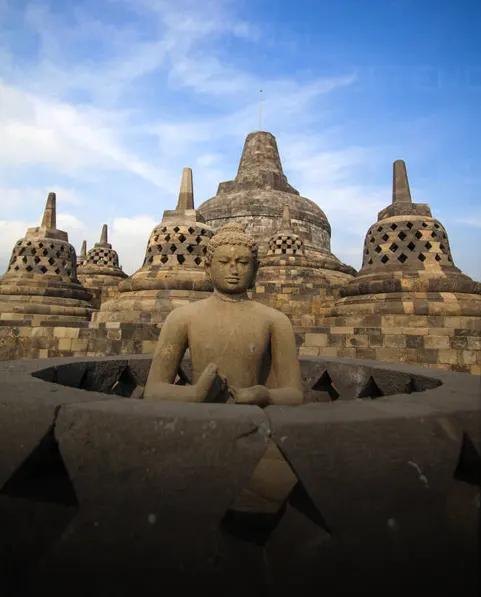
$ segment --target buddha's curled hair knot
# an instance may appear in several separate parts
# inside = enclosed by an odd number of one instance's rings
[[[215,249],[224,245],[238,245],[248,247],[252,252],[254,262],[257,269],[258,263],[258,245],[256,241],[253,237],[246,233],[244,228],[241,224],[233,222],[223,225],[218,231],[210,240],[206,248],[205,263],[206,265],[210,265]]]

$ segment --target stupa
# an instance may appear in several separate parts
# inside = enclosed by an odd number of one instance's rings
[[[88,321],[92,315],[91,293],[82,286],[77,278],[76,263],[77,259],[74,247],[69,242],[67,233],[56,228],[56,193],[49,193],[41,225],[27,230],[25,237],[17,241],[13,249],[7,271],[0,279],[0,318],[5,321],[21,322],[35,326],[45,321],[56,322]]]
[[[192,170],[184,167],[176,210],[165,210],[161,223],[152,230],[147,246],[143,266],[131,276],[121,282],[118,287],[119,294],[113,299],[102,304],[101,310],[91,319],[94,325],[111,322],[157,324],[162,323],[169,312],[177,306],[209,296],[212,289],[210,281],[206,278],[204,270],[204,257],[207,244],[214,232],[194,206]]]
[[[334,289],[348,282],[356,273],[353,268],[324,259],[312,254],[307,256],[303,238],[293,231],[289,205],[285,204],[280,228],[269,240],[267,254],[262,258],[253,295],[254,299],[282,311],[289,316],[295,329],[301,327],[312,327],[324,311],[334,303]]]
[[[119,283],[128,276],[124,273],[119,265],[119,259],[117,253],[108,242],[108,229],[105,223],[102,228],[100,242],[95,243],[94,247],[87,252],[82,263],[78,268],[78,277],[81,283],[93,293],[93,306],[98,309],[104,301],[114,297],[117,293]]]
[[[405,163],[398,159],[393,165],[393,193],[391,205],[379,212],[377,222],[370,227],[365,238],[363,264],[358,276],[339,289],[341,297],[319,324],[322,329],[320,333],[306,334],[306,342],[300,353],[371,359],[381,361],[402,362],[475,373],[481,373],[481,284],[471,279],[455,266],[446,230],[432,214],[429,205],[412,202]]]
[[[298,190],[289,184],[283,170],[275,137],[270,132],[258,131],[249,134],[246,139],[236,178],[232,181],[219,183],[216,196],[203,203],[198,209],[208,223],[216,229],[228,222],[236,221],[242,224],[248,233],[255,237],[259,244],[259,254],[261,258],[267,254],[270,239],[280,228],[285,204],[289,206],[292,230],[303,239],[305,256],[318,258],[332,270],[342,270],[343,265],[330,251],[331,228],[326,216],[316,203],[300,195]]]

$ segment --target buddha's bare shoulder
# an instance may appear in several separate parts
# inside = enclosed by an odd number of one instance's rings
[[[274,308],[265,305],[256,301],[249,301],[254,311],[268,320],[274,324],[278,324],[291,325],[289,318],[285,314],[278,310]]]
[[[193,302],[176,308],[168,314],[166,321],[178,321],[187,320],[193,316],[198,314],[204,311],[209,308],[209,298]]]

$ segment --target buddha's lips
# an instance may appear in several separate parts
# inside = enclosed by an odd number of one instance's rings
[[[231,278],[226,278],[226,281],[229,282],[239,282],[240,280],[239,278],[235,278],[229,277]]]

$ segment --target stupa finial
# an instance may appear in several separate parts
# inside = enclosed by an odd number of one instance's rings
[[[285,204],[284,206],[282,218],[282,230],[290,230],[292,229],[292,225],[291,221],[290,212],[288,204]]]
[[[108,242],[108,229],[107,224],[104,224],[102,228],[101,236],[100,239],[100,243],[103,244],[107,244]]]
[[[56,194],[53,192],[49,192],[48,196],[45,209],[42,220],[41,227],[53,229],[56,229]]]
[[[190,210],[194,209],[193,177],[192,170],[191,168],[184,168],[182,174],[180,189],[177,207],[176,210]]]
[[[87,244],[86,240],[83,240],[81,247],[80,256],[81,258],[85,258],[87,250]]]
[[[409,184],[407,173],[406,165],[403,160],[396,160],[393,165],[393,191],[392,202],[393,204],[401,202],[404,203],[412,203],[412,201]]]

